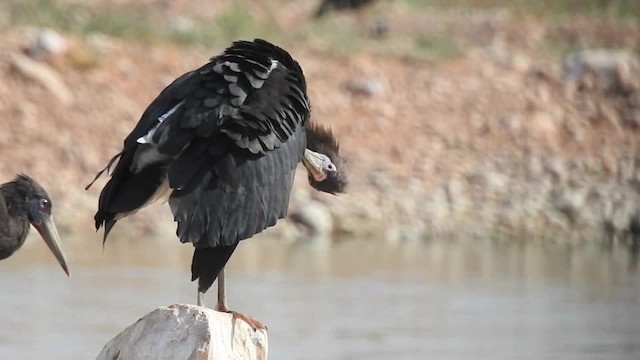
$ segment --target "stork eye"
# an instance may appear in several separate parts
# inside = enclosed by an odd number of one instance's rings
[[[40,210],[45,213],[49,214],[51,210],[51,204],[49,200],[42,198],[41,200],[40,198],[39,204]]]
[[[325,166],[326,170],[331,171],[336,171],[336,168],[334,164],[330,163],[329,163]]]

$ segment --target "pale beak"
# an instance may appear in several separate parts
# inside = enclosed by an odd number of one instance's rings
[[[33,224],[33,225],[39,233],[54,255],[66,274],[70,277],[70,275],[65,255],[61,245],[60,238],[57,231],[55,224],[51,217],[42,217],[42,221],[38,224]]]
[[[322,168],[325,160],[325,156],[319,153],[312,151],[308,149],[305,149],[303,159],[303,163],[308,172],[311,173],[314,179],[319,182],[325,180],[327,177]]]

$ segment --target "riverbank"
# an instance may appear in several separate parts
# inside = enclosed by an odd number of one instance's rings
[[[608,50],[604,73],[581,71],[580,65],[599,56],[565,62],[570,51],[540,51],[561,35],[588,49],[602,44],[615,49],[637,50],[640,29],[625,22],[578,17],[553,23],[500,11],[476,13],[422,13],[402,21],[408,10],[394,10],[389,38],[365,40],[376,47],[345,53],[324,45],[323,39],[306,43],[287,40],[289,50],[301,64],[307,77],[315,121],[330,124],[341,140],[341,149],[349,161],[349,193],[338,197],[312,193],[301,171],[297,179],[290,210],[307,225],[283,222],[265,235],[291,242],[312,237],[332,241],[350,238],[380,239],[394,243],[420,241],[429,237],[489,237],[510,240],[571,242],[613,240],[629,241],[640,229],[638,150],[640,118],[640,72],[636,56]],[[7,179],[19,172],[27,172],[46,185],[54,199],[56,220],[64,237],[79,239],[96,238],[92,218],[103,179],[87,192],[82,189],[116,152],[148,103],[175,77],[199,65],[225,45],[188,45],[165,42],[146,42],[96,33],[79,36],[71,32],[60,32],[67,46],[61,54],[34,59],[23,52],[42,30],[33,26],[21,25],[2,29],[0,49],[0,114],[6,123],[0,136],[0,178]],[[155,205],[118,224],[123,237],[172,238],[175,231],[167,206]],[[439,48],[438,56],[424,56],[423,52],[397,54],[395,45],[410,31],[419,31],[432,46],[445,34],[456,50]],[[342,26],[356,26],[346,17],[337,19]],[[298,26],[295,19],[278,25],[284,28]]]

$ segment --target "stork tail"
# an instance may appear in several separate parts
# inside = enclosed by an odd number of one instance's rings
[[[103,169],[99,171],[92,181],[85,187],[85,190],[88,190],[102,174],[106,171],[107,173],[108,174],[113,164],[122,154],[122,152],[120,152],[113,157]]]

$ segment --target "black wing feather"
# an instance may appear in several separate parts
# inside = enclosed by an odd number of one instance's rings
[[[284,145],[270,152],[268,156],[252,155],[241,149],[226,153],[213,162],[207,175],[202,177],[196,188],[188,192],[174,190],[169,200],[171,208],[178,225],[177,234],[182,242],[192,242],[198,247],[213,247],[221,245],[231,245],[240,240],[245,239],[275,224],[277,220],[286,216],[296,165],[301,159],[306,143],[304,132],[300,130]],[[203,219],[209,218],[208,225]]]
[[[111,178],[107,183],[100,194],[98,210],[94,217],[95,223],[97,229],[104,224],[110,222],[109,231],[115,223],[114,218],[119,214],[124,214],[132,212],[143,206],[153,195],[157,189],[161,184],[164,171],[162,164],[156,164],[147,167],[138,173],[133,173],[128,170],[134,158],[134,152],[123,152],[114,170]],[[105,240],[108,232],[105,233]]]
[[[124,149],[130,149],[136,147],[138,139],[148,133],[158,122],[158,118],[164,114],[186,97],[185,93],[188,89],[193,77],[193,71],[184,74],[175,80],[160,93],[157,98],[153,100],[142,115],[140,120],[128,136],[124,139]]]

